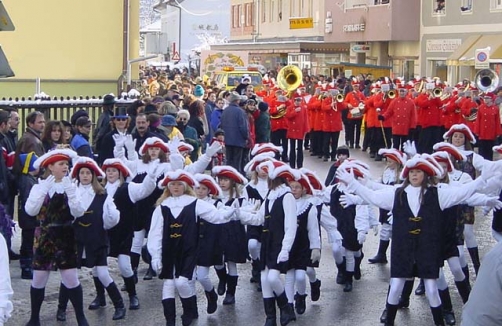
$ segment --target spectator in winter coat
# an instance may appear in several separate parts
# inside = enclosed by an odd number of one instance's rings
[[[93,147],[95,151],[99,153],[101,149],[100,149],[102,138],[111,130],[110,123],[111,117],[113,116],[113,112],[114,106],[116,102],[115,96],[111,94],[107,94],[103,99],[103,112],[99,117],[93,132]]]
[[[246,114],[239,106],[239,101],[241,100],[241,96],[237,92],[232,92],[228,99],[229,99],[229,105],[223,112],[221,119],[221,127],[225,133],[225,137],[227,160],[227,164],[233,167],[242,173],[243,172],[242,157],[248,141],[249,135],[249,129]]]
[[[255,120],[255,126],[256,142],[257,144],[262,143],[270,143],[270,135],[271,129],[270,116],[268,111],[269,107],[266,102],[259,102],[258,107],[260,114]]]
[[[213,111],[212,111],[210,119],[210,123],[211,129],[215,131],[220,128],[221,114],[222,116],[224,104],[224,99],[222,98],[218,98],[215,102],[215,106]]]
[[[93,159],[94,155],[91,147],[89,143],[89,135],[91,130],[92,124],[91,120],[88,117],[84,116],[77,119],[76,124],[76,134],[73,138],[70,145],[73,150],[80,156],[88,157]]]

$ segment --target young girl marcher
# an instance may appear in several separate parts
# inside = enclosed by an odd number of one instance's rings
[[[40,311],[45,295],[45,289],[51,270],[56,268],[60,270],[62,282],[67,289],[68,296],[74,308],[77,321],[79,326],[88,326],[83,309],[83,295],[77,272],[78,261],[77,256],[77,248],[73,224],[74,220],[84,215],[85,209],[77,195],[76,187],[67,175],[69,170],[69,162],[77,157],[74,151],[67,149],[56,149],[41,156],[34,162],[34,168],[45,168],[44,177],[32,188],[25,205],[25,211],[30,216],[36,216],[39,225],[35,230],[33,265],[33,278],[30,291],[31,307],[31,316],[27,326],[40,326]]]
[[[200,218],[214,224],[227,222],[234,213],[235,209],[223,206],[219,210],[210,203],[196,198],[193,189],[198,186],[198,182],[188,173],[182,170],[177,170],[173,172],[167,172],[159,186],[166,188],[157,202],[158,204],[153,214],[151,228],[147,243],[148,249],[152,257],[151,264],[155,271],[159,273],[159,278],[164,279],[162,295],[162,302],[167,326],[175,325],[176,314],[175,295],[177,289],[183,308],[182,322],[184,326],[190,325],[196,316],[196,299],[194,289],[190,282],[194,275],[197,259]]]
[[[439,219],[442,210],[455,205],[470,197],[476,191],[485,185],[485,178],[480,178],[476,181],[461,188],[455,188],[444,185],[436,186],[433,178],[441,173],[438,168],[419,154],[408,160],[400,176],[405,181],[398,187],[372,191],[356,181],[354,175],[345,169],[338,169],[337,176],[340,181],[347,185],[349,189],[369,203],[388,210],[392,210],[393,220],[393,240],[391,244],[391,280],[389,294],[387,298],[387,315],[386,325],[393,325],[398,308],[399,296],[402,291],[406,278],[417,277],[423,278],[428,299],[435,325],[444,325],[441,303],[438,292],[436,280],[439,276],[439,270],[443,257],[443,242],[442,233],[443,219]]]

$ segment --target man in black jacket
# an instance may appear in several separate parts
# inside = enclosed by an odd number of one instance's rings
[[[4,206],[6,214],[9,214],[12,220],[13,208],[9,207],[11,199],[9,186],[11,182],[10,172],[8,170],[4,156],[5,155],[0,155],[0,203]],[[8,151],[7,146],[9,146],[10,140],[4,135],[8,132],[9,128],[10,113],[4,110],[0,110],[0,144],[3,148],[3,151]],[[2,224],[9,223],[9,221],[5,221],[1,223],[3,227],[0,230],[6,241],[10,259],[19,259],[18,255],[12,252],[11,245],[11,234],[8,230],[8,226]]]
[[[103,138],[107,133],[111,131],[110,120],[113,115],[113,111],[116,100],[114,95],[108,93],[103,99],[103,112],[99,117],[94,130],[93,135],[93,144],[94,152],[99,153],[101,150],[101,143]]]

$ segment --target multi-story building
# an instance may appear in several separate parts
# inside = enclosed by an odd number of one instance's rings
[[[455,83],[465,78],[472,80],[476,74],[475,63],[476,51],[490,47],[489,58],[485,60],[491,68],[496,70],[499,75],[502,61],[502,0],[485,0],[481,1],[465,0],[453,1],[437,0],[422,0],[421,16],[421,47],[420,51],[421,61],[421,75],[426,76],[436,76],[451,83]],[[485,59],[482,55],[479,59]]]
[[[326,72],[326,62],[334,62],[348,60],[349,50],[349,43],[324,42],[324,36],[325,24],[324,13],[327,0],[231,0],[230,13],[231,11],[230,43],[211,46],[211,50],[245,51],[249,52],[249,62],[263,65],[269,69],[278,68],[287,64],[295,64],[311,73]]]
[[[9,97],[34,96],[36,79],[40,78],[42,91],[52,96],[78,96],[82,95],[97,96],[111,92],[118,93],[118,80],[124,80],[129,66],[127,61],[138,58],[139,46],[139,2],[131,0],[117,1],[90,0],[86,1],[38,1],[21,0],[3,2],[16,28],[14,32],[2,33],[2,47],[15,74],[14,78],[0,79],[0,97]],[[138,75],[137,63],[133,70],[132,75]]]
[[[165,57],[166,61],[179,61],[186,62],[190,60],[194,55],[192,51],[208,42],[216,40],[224,41],[230,36],[230,16],[229,12],[230,4],[230,0],[159,0],[161,1],[153,8],[161,13],[161,34],[160,47]]]
[[[324,37],[325,42],[350,43],[350,62],[392,67],[392,73],[394,77],[403,77],[408,80],[418,74],[420,45],[419,46],[420,34],[419,28],[420,6],[420,1],[382,0],[342,0],[338,1],[325,1],[325,17],[326,25]]]

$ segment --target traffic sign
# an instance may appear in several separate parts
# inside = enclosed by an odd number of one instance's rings
[[[475,52],[475,69],[489,69],[490,55],[490,48],[485,48],[487,49],[476,49]]]
[[[176,52],[174,52],[173,57],[172,55],[171,61],[180,61],[181,59],[179,54],[176,50]]]

